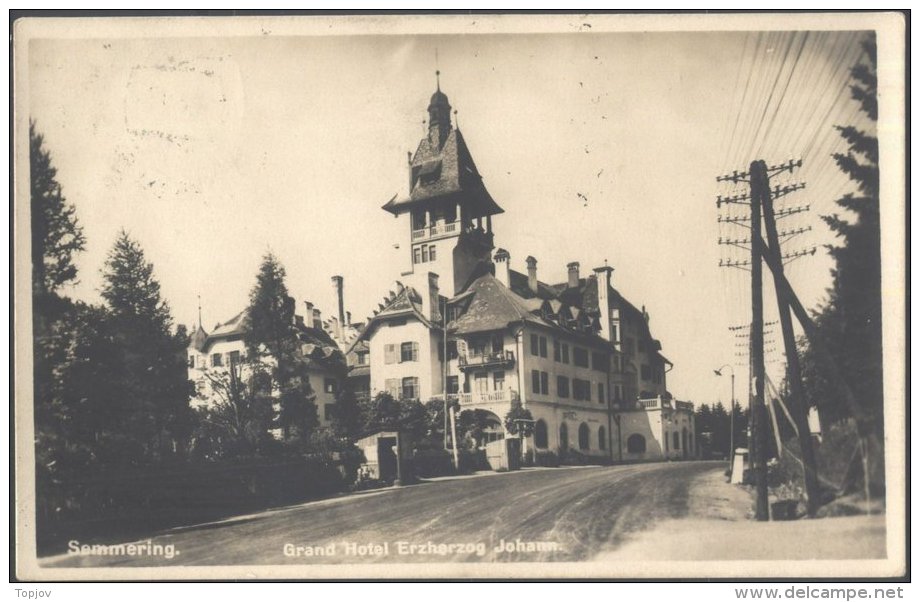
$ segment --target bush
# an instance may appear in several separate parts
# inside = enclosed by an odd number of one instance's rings
[[[415,475],[419,477],[431,477],[449,475],[455,473],[452,460],[451,453],[443,449],[430,449],[417,449],[414,453],[414,463]]]
[[[491,470],[487,461],[485,451],[480,449],[468,450],[459,450],[459,467],[461,472],[468,473],[483,470]]]
[[[559,458],[555,452],[551,451],[536,451],[535,456],[535,465],[546,467],[559,467]]]

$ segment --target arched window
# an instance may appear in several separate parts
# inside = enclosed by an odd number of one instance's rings
[[[627,440],[627,451],[630,453],[645,453],[646,449],[646,440],[641,434],[632,434]]]
[[[598,446],[600,450],[606,450],[606,431],[605,427],[601,426],[598,430]]]
[[[543,419],[539,419],[535,424],[534,435],[534,443],[537,448],[544,449],[548,447],[548,439],[547,424]]]
[[[582,423],[579,427],[578,433],[578,437],[579,449],[586,450],[590,448],[590,433],[588,425],[586,423]]]
[[[568,448],[568,431],[567,426],[564,421],[560,426],[559,432],[560,442],[560,449],[564,450]]]
[[[674,450],[679,450],[680,448],[680,436],[679,434],[676,430],[674,433],[673,431],[672,442],[672,446]]]

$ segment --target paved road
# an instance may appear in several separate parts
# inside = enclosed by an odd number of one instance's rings
[[[159,556],[135,549],[135,555],[67,555],[46,559],[45,566],[122,566],[358,563],[362,562],[545,561],[583,561],[617,548],[629,534],[654,526],[660,520],[687,516],[689,489],[694,478],[725,467],[704,461],[607,467],[543,469],[431,482],[296,506],[218,522],[168,531],[153,538],[149,546],[163,546]],[[165,558],[171,544],[180,556]]]

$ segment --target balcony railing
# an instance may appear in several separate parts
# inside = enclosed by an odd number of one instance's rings
[[[492,352],[477,354],[468,354],[459,356],[458,361],[461,369],[466,369],[481,368],[493,366],[501,366],[508,367],[514,364],[515,359],[513,351],[501,350],[503,351]]]
[[[454,221],[455,222],[438,223],[418,229],[414,229],[412,232],[412,240],[420,240],[458,232],[460,229],[460,222]]]
[[[642,409],[646,410],[657,409],[668,409],[673,407],[678,410],[682,410],[693,411],[694,407],[692,402],[667,399],[658,396],[654,398],[640,399],[635,402],[635,409]],[[631,409],[627,407],[626,409]]]
[[[495,403],[509,403],[520,399],[517,391],[512,389],[505,389],[496,391],[467,393],[459,393],[459,399],[461,406],[466,405],[471,405]]]

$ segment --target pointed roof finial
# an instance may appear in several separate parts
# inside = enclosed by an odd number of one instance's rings
[[[440,73],[439,66],[439,62],[438,49],[436,46],[435,51],[436,73],[436,78],[437,90],[440,91],[439,79]]]
[[[200,295],[201,294],[197,295],[198,303],[198,324],[199,328],[202,327],[202,316],[201,299]]]

